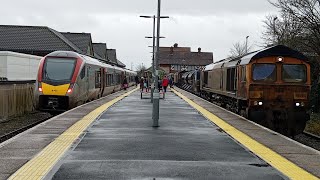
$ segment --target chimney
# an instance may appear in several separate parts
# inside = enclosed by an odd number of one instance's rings
[[[199,46],[198,51],[199,54],[201,52],[201,48]]]
[[[175,43],[174,46],[176,49],[178,47],[178,43]]]

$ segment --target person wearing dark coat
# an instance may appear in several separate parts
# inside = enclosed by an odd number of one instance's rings
[[[136,88],[139,83],[139,77],[137,76],[135,76],[135,80],[136,86]]]
[[[128,87],[128,84],[126,76],[123,81],[123,88],[125,91]]]

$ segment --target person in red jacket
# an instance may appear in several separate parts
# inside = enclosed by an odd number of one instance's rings
[[[165,93],[167,88],[167,87],[169,83],[169,81],[167,77],[168,76],[164,76],[163,80],[162,81],[162,86],[164,90]]]

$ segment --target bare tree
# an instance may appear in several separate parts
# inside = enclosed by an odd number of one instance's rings
[[[138,76],[142,77],[144,74],[146,70],[146,66],[145,68],[144,64],[139,64],[136,68],[136,70],[138,74]]]
[[[230,49],[230,51],[231,57],[235,57],[240,56],[247,54],[248,51],[249,53],[251,49],[251,45],[249,48],[245,41],[244,43],[241,42],[235,42],[237,43],[233,44],[233,48]]]
[[[282,44],[296,49],[300,49],[299,46],[301,43],[302,32],[301,29],[301,24],[296,21],[295,21],[294,17],[289,14],[282,14],[282,16],[278,18],[277,16],[273,15],[268,15],[264,21],[265,30],[263,33],[263,38],[267,44],[267,45],[271,45]]]
[[[276,22],[267,18],[266,25],[269,32],[274,31],[273,36],[279,37],[278,43],[286,44],[301,51],[311,53],[316,53],[319,57],[320,53],[320,6],[318,0],[277,0],[277,2],[273,2],[269,1],[271,4],[280,9],[281,15],[281,20]],[[272,27],[269,26],[272,25]]]

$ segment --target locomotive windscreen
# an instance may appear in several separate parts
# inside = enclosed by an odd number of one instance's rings
[[[306,70],[306,66],[302,64],[284,64],[282,67],[282,77],[283,81],[288,82],[306,82],[307,73]]]
[[[275,81],[276,79],[276,65],[274,64],[253,64],[253,80],[258,81]]]
[[[75,68],[76,60],[77,59],[63,58],[58,58],[48,57],[45,61],[44,67],[43,70],[43,81],[56,82],[69,82],[71,79]]]

